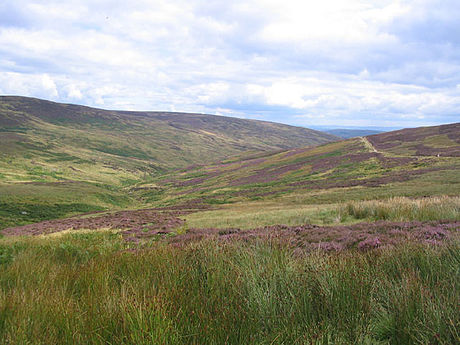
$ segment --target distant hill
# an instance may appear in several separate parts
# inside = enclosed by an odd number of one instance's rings
[[[25,153],[37,156],[43,155],[58,160],[60,156],[72,163],[71,155],[75,159],[106,161],[121,167],[128,160],[143,160],[160,169],[182,167],[196,163],[211,162],[247,151],[270,151],[308,145],[315,145],[336,140],[336,136],[309,129],[268,122],[202,114],[155,112],[110,111],[69,104],[63,104],[26,97],[2,96],[0,100],[0,130],[3,134],[0,143],[1,153],[6,151],[2,144],[8,142],[8,151],[19,155]]]
[[[347,139],[355,137],[367,136],[370,135],[382,133],[383,131],[374,130],[362,129],[328,129],[322,131],[336,136],[337,136],[341,138]]]
[[[165,176],[158,182],[169,196],[162,198],[170,203],[202,202],[207,203],[228,203],[247,200],[263,200],[298,195],[298,199],[305,203],[319,203],[326,199],[329,203],[356,198],[390,197],[394,195],[419,196],[438,194],[460,195],[460,123],[442,126],[408,129],[330,143],[311,148],[297,148],[275,153],[225,161],[219,164],[195,167]]]

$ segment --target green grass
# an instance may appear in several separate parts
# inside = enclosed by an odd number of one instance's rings
[[[460,197],[439,196],[439,197],[416,198],[396,197],[378,200],[352,201],[336,204],[315,204],[311,205],[295,204],[294,199],[284,203],[271,201],[245,202],[228,205],[220,209],[192,213],[186,216],[187,224],[190,228],[234,228],[249,229],[272,225],[283,224],[292,226],[308,224],[325,225],[350,224],[362,221],[372,222],[380,220],[397,221],[432,221],[445,220],[456,221],[460,220]]]
[[[0,238],[0,338],[6,344],[299,344],[454,344],[460,341],[458,303],[460,296],[460,243],[453,242],[446,246],[435,247],[412,245],[364,253],[348,252],[333,254],[315,252],[299,256],[276,242],[229,243],[225,244],[207,241],[180,248],[161,243],[154,243],[136,251],[125,251],[128,245],[114,232],[100,231],[31,238]]]
[[[411,221],[415,220],[424,221],[447,220],[460,220],[460,197],[435,197],[419,199],[411,199],[400,197],[388,199],[387,200],[350,202],[338,209],[341,218],[350,217],[357,219],[365,219],[371,221],[383,220],[402,221]]]
[[[240,203],[228,206],[222,209],[193,213],[186,216],[187,224],[190,228],[235,228],[248,229],[278,224],[292,225],[315,224],[329,224],[341,222],[340,214],[334,205],[307,205],[295,206],[264,202],[255,202],[253,203]]]
[[[97,186],[86,183],[39,183],[29,184],[18,183],[14,184],[0,184],[0,229],[12,226],[21,225],[52,219],[67,217],[82,213],[105,210],[106,209],[118,209],[139,206],[138,202],[119,190],[111,190],[103,186]]]

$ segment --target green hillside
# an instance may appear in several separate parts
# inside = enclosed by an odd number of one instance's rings
[[[0,227],[108,208],[140,207],[145,203],[130,192],[130,186],[142,183],[151,183],[154,177],[176,168],[182,168],[198,163],[209,163],[247,152],[265,152],[299,146],[314,145],[334,140],[334,136],[308,129],[267,122],[200,114],[153,112],[108,111],[76,105],[62,104],[25,97],[3,96],[0,101]],[[149,191],[156,191],[155,185],[149,185]]]
[[[263,154],[236,160],[230,160],[217,164],[194,167],[162,177],[158,182],[166,192],[165,203],[183,203],[190,199],[200,203],[221,204],[252,200],[285,200],[290,199],[309,204],[327,203],[353,199],[369,199],[396,196],[420,196],[438,194],[460,195],[460,179],[458,173],[460,166],[460,123],[448,125],[405,130],[352,139],[326,144],[311,148],[297,148],[271,154]]]
[[[13,155],[22,155],[43,156],[44,160],[55,162],[69,162],[68,165],[77,165],[86,161],[110,164],[119,168],[137,168],[140,161],[150,163],[150,171],[181,167],[199,162],[208,163],[247,151],[270,151],[308,145],[315,145],[338,139],[337,137],[309,129],[268,122],[201,114],[154,112],[109,111],[76,105],[62,104],[32,98],[0,96],[0,110],[1,152]]]
[[[394,197],[455,196],[460,194],[459,170],[460,166],[460,124],[410,129],[328,143],[323,142],[334,138],[311,130],[263,122],[197,114],[116,112],[18,97],[3,97],[1,102],[0,157],[0,228],[96,211],[152,207],[212,207],[217,209],[189,216],[192,226],[211,219],[210,226],[218,225],[233,214],[247,225],[275,224],[301,208],[301,217],[294,216],[294,223],[305,215],[315,213],[316,221],[330,221],[325,214],[337,204],[350,201],[382,199]],[[259,214],[271,209],[275,214],[259,223],[248,223],[247,212]],[[322,205],[322,216],[314,210],[315,205]],[[287,148],[291,142],[297,148]],[[317,142],[320,146],[305,146]]]

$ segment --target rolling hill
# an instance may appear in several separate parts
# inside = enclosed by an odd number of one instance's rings
[[[330,205],[352,200],[370,200],[401,196],[416,197],[460,194],[459,170],[460,166],[460,124],[409,129],[331,142],[335,137],[311,130],[265,122],[198,114],[109,111],[19,97],[2,97],[0,104],[0,228],[97,211],[144,207],[195,208],[224,207],[260,208],[260,203],[283,205],[281,212],[295,205]]]
[[[353,199],[369,199],[396,196],[420,196],[437,194],[460,195],[460,180],[458,172],[460,168],[460,123],[441,126],[410,129],[345,140],[313,147],[291,149],[270,154],[263,154],[236,160],[229,160],[216,164],[193,167],[162,177],[158,183],[164,191],[163,202],[170,203],[200,202],[214,204],[221,204],[252,200],[277,200],[290,199],[312,204],[337,202]]]
[[[337,137],[309,129],[267,122],[201,114],[150,112],[111,111],[70,104],[61,104],[38,99],[3,95],[0,99],[0,228],[10,224],[25,223],[108,208],[138,207],[142,205],[128,187],[141,183],[150,184],[154,177],[165,172],[199,163],[209,163],[247,152],[257,153],[308,145],[315,145],[335,140]],[[148,190],[156,190],[153,185]]]
[[[307,147],[239,155],[216,163],[190,166],[165,173],[130,179],[128,165],[135,160],[127,158],[106,185],[91,179],[107,173],[98,163],[70,162],[89,169],[88,180],[61,180],[65,175],[39,167],[34,176],[45,181],[12,182],[0,184],[0,316],[0,333],[8,343],[40,343],[231,344],[301,344],[305,343],[370,344],[454,344],[458,338],[458,302],[460,295],[458,264],[460,260],[460,123],[442,126],[411,129]],[[25,151],[22,162],[10,161],[11,168],[20,170],[25,159],[37,159],[46,149]],[[81,212],[90,213],[24,225],[19,225]],[[121,186],[117,183],[122,175],[126,179]],[[94,213],[105,204],[108,210]],[[40,164],[53,163],[42,159]]]
[[[202,114],[149,112],[110,111],[69,104],[62,104],[31,98],[2,96],[0,100],[0,114],[1,152],[5,153],[23,155],[27,153],[56,161],[65,161],[78,164],[82,160],[90,160],[98,162],[110,161],[121,168],[139,165],[139,161],[147,162],[155,169],[162,170],[170,168],[184,167],[199,162],[211,162],[247,151],[270,151],[308,145],[315,145],[336,140],[335,136],[309,129],[268,122]]]

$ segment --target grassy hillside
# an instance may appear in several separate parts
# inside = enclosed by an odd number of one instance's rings
[[[389,154],[407,156],[423,156],[460,157],[460,122],[454,124],[430,127],[425,127],[406,129],[369,136],[368,139],[377,150],[383,151]]]
[[[260,219],[260,225],[283,223],[301,223],[307,219],[316,223],[329,222],[338,217],[336,205],[344,202],[364,200],[385,199],[396,197],[456,196],[460,195],[460,161],[458,157],[460,150],[459,124],[409,130],[412,135],[407,143],[403,138],[398,143],[395,136],[389,133],[331,143],[312,148],[299,148],[275,153],[225,161],[218,164],[194,167],[167,175],[156,181],[163,191],[161,205],[201,203],[222,209],[189,216],[193,227],[204,221],[208,226],[246,226],[249,219]],[[423,151],[410,148],[423,147]],[[257,225],[251,220],[249,226]],[[397,135],[401,132],[391,132]]]
[[[109,162],[115,167],[126,169],[139,167],[139,161],[151,164],[150,170],[183,167],[200,162],[212,162],[246,151],[270,151],[308,145],[314,145],[336,140],[334,136],[304,128],[266,122],[200,114],[153,112],[110,111],[75,105],[61,104],[32,98],[0,96],[0,130],[2,134],[1,153],[6,151],[10,154],[41,156],[48,162],[65,162],[69,165],[79,165],[89,161],[99,163]]]
[[[81,106],[55,103],[32,98],[3,96],[0,100],[0,228],[7,226],[108,208],[139,207],[159,198],[157,185],[151,183],[154,176],[175,168],[182,168],[193,164],[216,161],[245,152],[260,152],[278,150],[301,145],[312,145],[334,140],[334,136],[308,129],[266,122],[199,114],[148,112],[109,111]],[[143,182],[143,189],[149,196],[139,200],[130,187]]]
[[[305,202],[310,198],[312,203],[335,201],[359,197],[362,191],[370,199],[380,195],[385,196],[402,195],[413,196],[432,195],[433,187],[440,193],[455,195],[460,192],[460,180],[457,172],[460,167],[460,124],[450,125],[386,133],[363,138],[357,138],[326,144],[311,148],[298,148],[275,153],[248,157],[243,160],[229,160],[218,164],[193,167],[163,177],[159,182],[168,192],[168,198],[172,202],[194,198],[210,203],[223,203],[255,199],[270,199],[291,195],[301,195]],[[407,132],[412,133],[408,141],[397,141],[400,136],[407,137]]]

